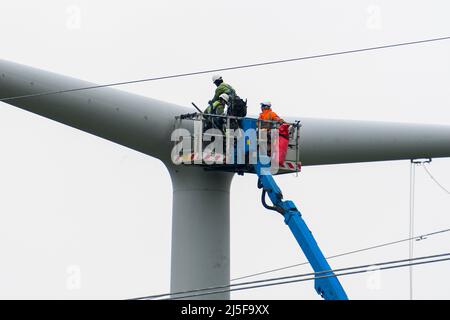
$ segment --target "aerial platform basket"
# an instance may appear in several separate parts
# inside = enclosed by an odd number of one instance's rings
[[[174,143],[172,159],[175,164],[191,166],[200,166],[207,170],[234,172],[239,174],[248,173],[255,173],[254,164],[259,159],[259,155],[267,154],[267,145],[272,145],[272,139],[265,134],[273,128],[277,133],[280,122],[244,117],[227,116],[198,113],[190,113],[175,117],[175,129],[182,129],[182,133],[175,137],[171,136]],[[273,174],[295,173],[301,171],[300,152],[300,120],[289,124],[289,138],[285,160],[282,164],[275,160]],[[222,142],[222,148],[212,149],[207,146],[213,142],[217,142],[216,147]],[[245,150],[243,151],[242,146],[238,143],[243,143]],[[274,139],[279,139],[277,134]]]

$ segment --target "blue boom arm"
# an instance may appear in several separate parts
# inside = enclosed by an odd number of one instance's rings
[[[338,279],[331,270],[331,268],[302,217],[301,214],[292,201],[283,201],[283,196],[281,191],[270,172],[270,168],[266,165],[261,165],[262,156],[254,167],[258,176],[258,187],[262,189],[262,202],[265,208],[279,212],[284,216],[285,222],[289,227],[315,272],[320,274],[315,276],[315,290],[326,300],[349,300],[343,288]],[[265,201],[266,195],[270,198],[273,206],[269,206]],[[268,161],[262,161],[264,163],[268,163]]]

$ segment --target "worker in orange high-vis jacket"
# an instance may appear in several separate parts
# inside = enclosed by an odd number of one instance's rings
[[[281,118],[271,109],[272,105],[268,100],[264,102],[260,103],[261,107],[261,112],[258,119],[258,128],[260,129],[267,130],[265,134],[261,131],[259,137],[262,141],[266,140],[267,151],[267,155],[272,155],[271,148],[271,134],[269,131],[272,129],[278,129],[279,125],[280,125],[286,122]]]
[[[267,101],[260,103],[261,107],[261,112],[259,116],[258,120],[273,121],[275,121],[273,122],[267,122],[261,121],[259,127],[265,129],[275,128],[277,127],[275,122],[276,122],[283,123],[284,123],[284,120],[277,115],[271,108],[272,106],[271,102]]]

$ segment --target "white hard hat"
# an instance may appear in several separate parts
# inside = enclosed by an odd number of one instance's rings
[[[222,76],[221,76],[217,74],[212,77],[212,81],[215,82],[218,80],[222,80]]]
[[[220,95],[219,98],[224,100],[228,103],[229,102],[229,98],[228,94],[224,93]]]
[[[261,107],[269,107],[269,109],[272,105],[270,101],[265,101],[260,103]]]

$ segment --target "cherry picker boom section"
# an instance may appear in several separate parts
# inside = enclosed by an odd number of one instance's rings
[[[331,268],[310,231],[307,226],[300,213],[292,201],[284,201],[283,196],[281,191],[267,167],[259,163],[255,166],[258,177],[258,188],[262,189],[262,200],[263,206],[267,209],[276,211],[282,214],[286,223],[290,229],[311,265],[314,271],[319,274],[315,276],[315,289],[317,293],[327,300],[348,300],[347,296],[338,279],[331,270]],[[269,206],[266,202],[266,196],[267,194],[274,206]]]

